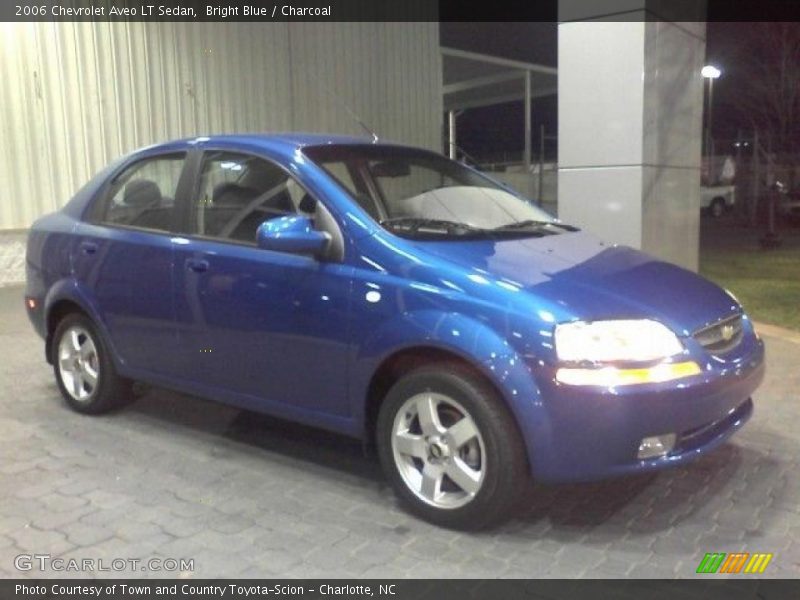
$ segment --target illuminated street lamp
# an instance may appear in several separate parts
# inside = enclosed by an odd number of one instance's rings
[[[707,107],[706,136],[706,152],[709,159],[713,156],[711,135],[712,115],[713,84],[714,80],[720,77],[721,73],[720,69],[712,65],[706,65],[701,70],[701,74],[708,82]],[[711,171],[712,167],[709,160],[709,168]]]

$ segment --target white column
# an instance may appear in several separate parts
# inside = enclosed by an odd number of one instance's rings
[[[569,2],[570,13],[566,14],[562,3],[558,31],[558,70],[559,148],[558,217],[591,231],[611,242],[631,245],[695,271],[698,265],[700,172],[702,128],[703,84],[700,72],[705,56],[705,24],[701,22],[671,22],[656,20],[648,11],[649,21],[640,20],[644,12],[632,12],[614,22],[592,20],[592,15],[576,14],[590,10],[591,3]],[[640,11],[647,10],[647,0],[628,0],[625,6],[639,5]]]

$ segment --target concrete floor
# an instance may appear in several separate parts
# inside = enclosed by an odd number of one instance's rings
[[[438,529],[410,517],[398,506],[375,461],[363,457],[357,442],[157,389],[119,413],[95,418],[72,414],[61,400],[50,368],[43,359],[43,344],[29,326],[22,305],[22,288],[0,288],[0,508],[0,576],[69,576],[77,573],[15,569],[14,558],[21,554],[49,554],[54,558],[130,559],[169,558],[195,559],[192,577],[578,577],[692,577],[705,552],[774,552],[764,577],[800,577],[800,404],[798,400],[800,343],[768,335],[768,376],[755,398],[756,412],[751,422],[727,445],[691,465],[654,476],[626,478],[595,484],[533,488],[524,512],[497,530],[469,535]],[[175,576],[173,572],[124,571],[119,576]]]

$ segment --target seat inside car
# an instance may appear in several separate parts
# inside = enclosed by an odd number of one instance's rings
[[[132,226],[154,229],[165,230],[170,230],[171,202],[166,202],[157,183],[148,179],[133,179],[125,185],[123,196],[123,204],[131,209],[128,224]]]
[[[258,163],[251,163],[243,177],[238,182],[226,182],[216,185],[212,194],[213,211],[207,211],[206,234],[216,235],[242,241],[255,242],[258,226],[266,220],[285,214],[290,214],[295,212],[290,194],[286,187],[287,177],[284,173],[257,168]]]

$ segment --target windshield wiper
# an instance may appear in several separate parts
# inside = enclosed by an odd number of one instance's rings
[[[513,222],[494,228],[493,231],[508,231],[527,228],[528,227],[534,227],[541,228],[549,225],[560,228],[567,231],[578,231],[578,228],[558,222],[552,221],[522,220],[524,221]]]
[[[487,230],[470,225],[465,223],[447,220],[404,216],[385,219],[380,221],[380,225],[406,230],[410,233],[415,233],[421,228],[432,228],[442,230],[449,232],[456,229],[468,232],[486,232]]]

